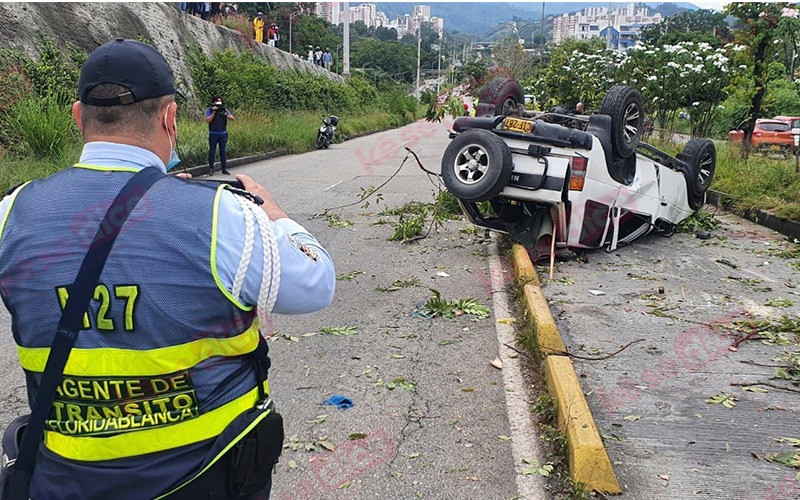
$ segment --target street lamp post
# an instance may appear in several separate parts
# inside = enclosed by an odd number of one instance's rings
[[[289,53],[292,54],[292,26],[293,18],[303,12],[300,10],[294,12],[289,15]]]

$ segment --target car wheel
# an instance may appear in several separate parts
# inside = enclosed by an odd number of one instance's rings
[[[621,85],[616,85],[606,94],[600,109],[600,113],[611,116],[612,120],[612,128],[611,133],[613,155],[619,158],[627,158],[634,155],[644,128],[645,118],[643,100],[640,92],[632,87]]]
[[[448,190],[456,197],[466,201],[476,202],[487,201],[497,196],[505,187],[510,180],[513,165],[509,148],[501,138],[487,130],[471,129],[457,136],[448,146],[443,155],[441,172],[443,181]]]
[[[694,189],[697,195],[701,195],[707,191],[712,183],[715,171],[716,159],[716,149],[714,144],[711,140],[694,138],[688,142],[683,151],[683,155],[690,161],[692,170]]]
[[[516,113],[518,104],[524,104],[524,94],[522,89],[518,82],[514,80],[505,78],[494,78],[482,91],[479,96],[479,106],[477,111],[484,112],[479,116],[507,116]]]

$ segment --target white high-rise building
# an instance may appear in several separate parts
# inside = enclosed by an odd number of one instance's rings
[[[444,19],[439,17],[431,17],[430,20],[433,26],[434,31],[436,31],[441,39],[443,37],[444,31]]]
[[[332,24],[337,25],[341,23],[341,6],[340,2],[318,2],[316,11],[317,15]]]
[[[352,24],[357,21],[361,21],[369,27],[375,27],[377,9],[376,4],[371,4],[365,3],[350,8],[350,20]]]
[[[428,21],[431,17],[431,7],[428,5],[415,5],[413,9],[413,13],[414,17],[420,18],[421,17],[424,21]]]

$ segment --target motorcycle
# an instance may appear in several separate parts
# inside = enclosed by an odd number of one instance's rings
[[[333,141],[335,131],[339,120],[337,116],[333,115],[323,119],[323,125],[319,128],[316,143],[316,148],[319,149],[328,148]]]

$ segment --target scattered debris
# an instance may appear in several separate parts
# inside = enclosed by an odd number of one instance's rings
[[[491,361],[490,360],[490,364],[494,367],[498,369],[502,369],[503,368],[503,364],[501,360],[497,357]]]
[[[627,421],[636,421],[641,419],[641,416],[639,415],[627,415],[629,416],[625,416],[623,419]]]
[[[326,219],[330,227],[339,228],[346,228],[354,225],[355,223],[353,221],[342,219],[337,215],[333,213],[327,215]]]
[[[717,258],[719,259],[715,259],[715,262],[725,265],[732,268],[733,269],[737,269],[738,265],[733,263],[726,259],[722,258]]]
[[[737,397],[726,393],[721,393],[710,397],[705,400],[707,403],[714,404],[721,404],[728,409],[732,409],[736,405]]]
[[[607,294],[603,291],[597,290],[591,290],[590,288],[589,292],[593,295],[596,296],[605,295]]]
[[[338,274],[335,279],[338,281],[344,281],[342,280],[350,281],[354,278],[359,275],[365,274],[365,272],[363,271],[352,271],[349,273]]]
[[[524,465],[522,471],[522,475],[533,475],[538,474],[544,477],[548,477],[552,473],[554,469],[554,464],[551,462],[540,464],[537,460],[531,459],[523,459],[522,461]]]
[[[356,327],[348,326],[344,326],[342,327],[324,327],[320,329],[320,333],[328,335],[344,336],[348,336],[355,335],[359,333]]]
[[[333,395],[324,401],[324,404],[334,406],[336,406],[340,409],[347,409],[351,408],[354,404],[352,400],[346,396],[340,395]]]
[[[396,280],[388,287],[379,287],[375,288],[375,291],[380,292],[392,292],[397,291],[404,288],[415,287],[420,286],[420,279],[417,277],[413,277],[407,280],[401,279]]]
[[[451,276],[447,273],[443,271],[440,271],[435,274],[438,277],[442,277],[444,278],[449,277]]]
[[[451,318],[465,314],[475,316],[479,318],[488,318],[490,315],[490,310],[478,301],[474,299],[465,299],[448,301],[442,298],[441,294],[438,290],[430,289],[433,294],[419,313],[429,318],[433,318],[439,316],[446,318]]]
[[[363,439],[367,437],[367,433],[353,433],[348,436],[349,441],[350,440],[356,440]]]
[[[769,299],[765,304],[766,306],[775,307],[780,307],[782,308],[794,306],[795,304],[794,302],[788,299],[783,298],[779,298]]]

